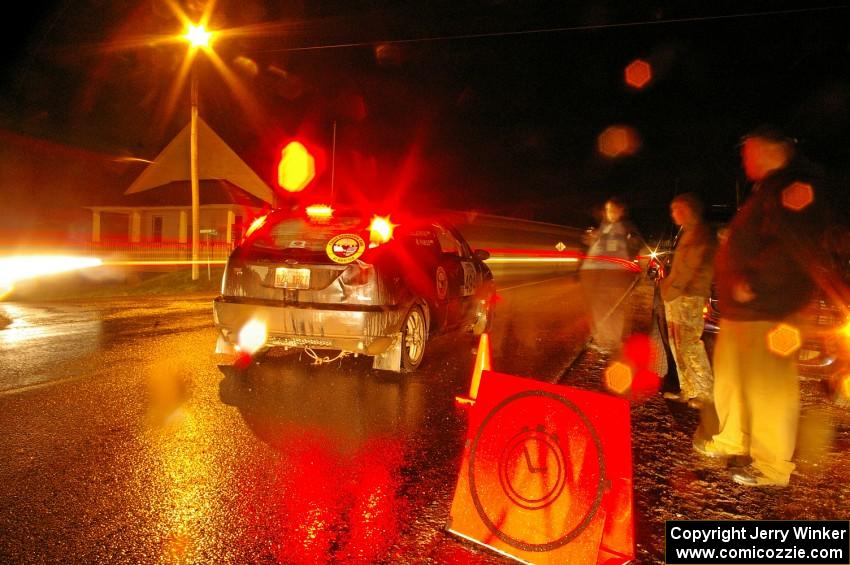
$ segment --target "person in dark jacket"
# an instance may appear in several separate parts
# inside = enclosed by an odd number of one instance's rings
[[[712,371],[701,336],[704,328],[703,309],[710,292],[713,273],[713,264],[716,241],[712,228],[702,221],[702,203],[693,193],[686,193],[675,197],[671,203],[671,215],[674,221],[681,229],[670,272],[660,283],[661,296],[664,301],[670,347],[674,357],[679,378],[680,390],[678,394],[670,392],[664,393],[665,398],[688,403],[691,407],[698,408],[712,399],[713,378]]]
[[[786,486],[795,467],[793,461],[799,416],[799,386],[795,360],[800,337],[793,318],[809,301],[815,288],[812,265],[826,223],[819,174],[795,157],[795,142],[772,128],[761,128],[745,138],[742,148],[742,162],[748,178],[755,182],[752,194],[731,222],[726,240],[718,249],[715,265],[715,281],[721,320],[714,356],[714,396],[720,431],[710,440],[695,440],[694,448],[708,457],[750,456],[752,464],[733,472],[732,479],[746,486]]]
[[[592,348],[613,355],[619,351],[627,321],[626,314],[627,294],[639,271],[633,260],[642,246],[643,240],[635,228],[626,218],[626,205],[617,198],[609,198],[604,207],[604,217],[599,227],[589,232],[584,241],[589,247],[579,272],[582,289],[589,312],[593,337]]]

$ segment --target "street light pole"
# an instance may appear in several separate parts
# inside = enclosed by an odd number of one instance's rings
[[[198,135],[198,81],[194,61],[191,61],[190,98],[191,103],[190,126],[190,174],[192,213],[192,281],[199,280],[199,247],[200,243],[199,198]],[[205,30],[203,24],[196,26],[191,24],[184,38],[190,42],[193,56],[196,49],[205,49],[209,47],[211,33]]]
[[[191,70],[191,80],[190,145],[190,172],[192,219],[192,281],[199,280],[199,248],[200,240],[199,209],[199,185],[198,150],[198,81],[194,63]]]

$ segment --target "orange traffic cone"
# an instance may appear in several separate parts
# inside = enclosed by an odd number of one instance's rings
[[[467,397],[459,396],[455,398],[457,402],[463,404],[474,404],[478,393],[481,378],[483,370],[491,370],[491,359],[489,339],[489,335],[485,332],[481,336],[476,356],[469,394]]]

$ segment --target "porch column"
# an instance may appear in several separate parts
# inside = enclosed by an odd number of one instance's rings
[[[232,236],[233,226],[235,222],[235,214],[232,210],[228,210],[227,212],[226,233],[226,244],[232,244]]]
[[[180,209],[179,214],[178,243],[187,243],[188,237],[188,215],[186,211]]]
[[[94,243],[99,243],[101,240],[101,212],[98,210],[92,210],[92,224],[91,241]]]
[[[135,211],[130,213],[130,242],[141,242],[141,213]]]

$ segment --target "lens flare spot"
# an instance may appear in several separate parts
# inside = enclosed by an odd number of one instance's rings
[[[782,191],[782,202],[784,207],[790,210],[797,212],[801,211],[811,204],[814,199],[814,191],[810,184],[797,181],[791,184]]]
[[[641,89],[651,81],[652,77],[652,72],[651,65],[647,62],[641,59],[636,59],[629,64],[625,70],[625,80],[628,85],[636,89]]]
[[[802,343],[801,336],[798,329],[787,324],[780,324],[768,333],[768,345],[771,351],[781,356],[786,356],[790,355],[799,349]]]
[[[278,168],[278,184],[285,190],[289,192],[300,192],[315,178],[315,159],[301,142],[292,141],[282,150]]]
[[[391,222],[389,216],[386,217],[374,216],[370,225],[370,243],[381,244],[386,243],[392,239],[394,230],[397,225]]]
[[[600,134],[597,141],[598,151],[604,156],[610,158],[614,158],[632,155],[637,152],[640,146],[640,141],[637,132],[629,126],[615,125],[607,128]]]
[[[265,322],[256,319],[252,319],[243,326],[239,332],[238,337],[238,343],[240,350],[252,355],[265,345],[268,337],[267,326]]]
[[[615,362],[605,370],[605,384],[608,389],[618,394],[625,394],[630,388],[632,384],[633,374],[630,366],[621,362]]]

